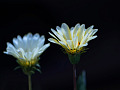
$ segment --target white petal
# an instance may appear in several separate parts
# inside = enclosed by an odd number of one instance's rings
[[[90,33],[93,29],[94,25],[90,26],[90,27],[86,29],[85,34]]]
[[[55,43],[59,45],[61,44],[56,40],[52,38],[50,38],[47,40],[53,43]]]
[[[35,58],[39,58],[37,57],[41,58],[39,57],[43,52],[44,51],[40,51],[37,53],[36,54],[34,57]]]
[[[43,35],[39,38],[37,46],[40,48],[44,45],[45,39],[44,35]]]
[[[67,43],[69,47],[69,49],[74,49],[74,46],[72,40],[67,40]]]
[[[13,43],[16,48],[18,48],[18,39],[14,38],[13,39]]]
[[[62,41],[66,43],[65,38],[64,40],[63,36],[60,35],[53,29],[50,30]]]
[[[85,26],[86,25],[82,24],[79,29],[77,33],[79,43],[80,42],[81,42],[82,39],[84,35],[83,31],[84,33]]]
[[[8,51],[9,52],[2,52],[5,54],[11,55],[16,58],[18,58],[16,54],[12,52]]]
[[[28,33],[27,36],[27,38],[32,38],[32,33]]]
[[[36,40],[39,40],[37,39],[41,36],[37,33],[32,37]]]
[[[33,37],[33,41],[35,45],[36,44],[38,43],[39,36],[40,38],[39,34],[35,34]]]
[[[49,31],[48,33],[57,40],[59,41],[57,37],[51,33]]]
[[[75,37],[73,40],[74,48],[77,48],[78,46],[78,37]]]
[[[62,29],[58,26],[56,26],[56,30],[60,30]]]
[[[23,40],[20,35],[17,36],[18,44],[18,48],[24,48],[24,44]]]
[[[32,57],[32,52],[28,52],[28,60],[30,61]]]
[[[74,38],[73,35],[73,33],[74,29],[71,29],[71,34],[72,40]]]
[[[76,24],[73,32],[73,34],[75,37],[77,33],[79,28],[80,28],[80,24]]]
[[[15,48],[11,43],[7,42],[7,48],[13,49],[14,51]]]
[[[40,41],[39,42],[40,37],[39,34],[35,34],[32,38],[32,39],[30,43],[31,48],[30,46],[28,49],[28,51],[30,47],[30,51],[31,51],[38,46],[38,45]],[[43,35],[42,37],[44,37]]]
[[[8,54],[12,55],[17,58],[19,57],[19,56],[15,48],[11,43],[7,42],[7,50]]]
[[[43,52],[50,46],[50,43],[46,44],[42,47],[39,49],[39,53],[40,52],[42,51]],[[42,53],[41,53],[41,54],[42,54]]]
[[[80,43],[80,45],[84,44],[86,41],[89,34],[87,33],[83,38]]]
[[[99,29],[94,29],[92,35],[93,36],[98,30]]]
[[[5,51],[2,53],[6,54],[10,54],[8,52]]]
[[[38,47],[36,48],[32,51],[32,59],[36,58],[37,53],[38,55],[39,49]]]
[[[73,28],[72,26],[70,30],[74,30],[74,26]]]
[[[32,54],[31,52],[26,52],[24,55],[25,59],[29,61],[31,60]]]
[[[25,50],[24,52],[23,48],[19,48],[17,51],[20,57],[20,58],[24,58],[25,59],[24,55],[25,57]]]
[[[56,29],[58,33],[62,36],[63,36],[63,34],[60,27],[58,26],[57,25]]]
[[[80,48],[88,45],[88,43],[84,43],[86,44],[82,44],[78,47]]]
[[[21,47],[26,51],[29,47],[27,43],[27,39],[28,39],[26,35],[23,37],[23,42],[24,44],[23,45],[25,46]]]
[[[61,41],[58,42],[60,43],[62,47],[66,48],[70,49],[69,48],[66,43],[65,43]]]
[[[98,35],[91,37],[88,38],[87,42],[91,40],[96,38],[97,36]]]
[[[65,32],[64,33],[67,40],[71,40],[72,39],[70,30],[67,24],[65,23],[64,22],[61,26],[62,30],[63,28]]]
[[[86,43],[81,46],[87,46],[89,44],[87,43]]]
[[[28,33],[27,35],[27,39],[28,41],[27,42],[29,46],[31,43],[31,41],[33,37],[31,33]]]
[[[92,37],[93,30],[89,33],[87,34],[89,34],[87,38],[87,40],[91,37]]]

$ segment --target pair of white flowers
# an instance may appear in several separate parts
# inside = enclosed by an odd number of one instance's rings
[[[5,54],[8,54],[14,56],[18,61],[21,66],[30,66],[34,65],[39,62],[38,61],[39,56],[50,46],[50,43],[46,44],[44,44],[45,40],[45,37],[42,35],[41,37],[38,33],[33,35],[30,33],[22,37],[18,35],[17,38],[13,38],[13,46],[11,43],[7,42],[7,46]],[[49,32],[49,34],[54,38],[51,38],[47,39],[51,42],[55,43],[63,47],[67,53],[71,54],[75,54],[80,52],[81,51],[83,47],[88,45],[88,41],[89,41],[97,37],[98,36],[92,36],[99,30],[97,29],[93,29],[93,26],[89,27],[90,28],[85,29],[85,25],[83,23],[82,25],[78,24],[70,29],[67,24],[63,23],[60,28],[58,25],[56,28],[57,31],[51,29],[52,33]]]

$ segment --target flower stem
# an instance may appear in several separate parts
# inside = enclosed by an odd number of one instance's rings
[[[76,83],[76,66],[77,65],[73,64],[73,80],[74,90],[77,90]]]
[[[28,82],[29,90],[32,90],[32,84],[31,79],[31,75],[29,73],[28,78]]]

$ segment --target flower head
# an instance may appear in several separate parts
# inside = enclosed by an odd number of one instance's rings
[[[44,45],[45,39],[45,37],[43,35],[41,36],[37,33],[33,35],[30,33],[26,34],[28,35],[23,36],[23,38],[19,35],[18,34],[17,38],[13,38],[13,46],[11,43],[7,42],[7,47],[5,52],[3,53],[8,54],[14,56],[16,59],[17,57],[17,62],[23,67],[30,67],[34,66],[38,64],[39,57],[50,45],[49,43]]]
[[[52,33],[49,32],[49,34],[54,38],[51,38],[47,39],[51,42],[55,43],[63,47],[67,53],[71,54],[75,54],[80,52],[82,51],[84,46],[87,46],[89,41],[96,38],[98,36],[92,36],[99,30],[97,29],[93,29],[93,26],[88,27],[90,28],[85,29],[85,25],[84,24],[80,25],[81,24],[76,24],[75,27],[73,27],[70,29],[67,24],[63,23],[60,28],[58,25],[56,28],[57,31],[56,31],[53,29],[51,29]]]

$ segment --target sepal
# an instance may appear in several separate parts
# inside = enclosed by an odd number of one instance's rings
[[[22,67],[18,66],[13,69],[16,70]]]
[[[80,53],[70,54],[68,52],[69,61],[70,59],[71,64],[77,64],[80,60]]]
[[[31,75],[35,73],[35,71],[37,71],[41,73],[40,66],[38,62],[36,64],[30,65],[32,64],[25,65],[21,64],[19,60],[17,60],[17,62],[20,66],[17,67],[13,70],[18,70],[16,69],[21,68],[24,73],[24,74],[29,75]],[[30,63],[30,62],[29,61],[29,63]]]

